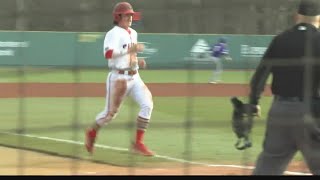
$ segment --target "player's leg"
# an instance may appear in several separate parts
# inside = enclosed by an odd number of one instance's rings
[[[223,71],[223,67],[221,59],[218,59],[216,62],[215,78],[216,83],[217,82],[221,81],[221,76]]]
[[[219,66],[219,59],[215,57],[211,57],[212,62],[213,62],[215,67],[214,68],[212,72],[212,75],[209,81],[209,83],[213,83],[213,84],[217,83],[218,78],[219,80],[219,75],[218,71],[220,67]]]
[[[291,127],[295,118],[290,108],[285,103],[281,102],[273,102],[272,106],[268,115],[266,131],[263,144],[263,150],[260,154],[257,160],[253,175],[282,175],[286,169],[289,163],[297,151],[296,143],[294,137],[291,136],[292,131]]]
[[[150,121],[153,108],[153,104],[152,95],[150,91],[140,78],[139,74],[137,74],[136,77],[135,82],[131,90],[130,95],[139,105],[140,109],[136,121],[136,137],[135,142],[133,145],[133,150],[143,155],[150,156],[154,155],[154,152],[153,152],[147,148],[144,143],[144,136],[147,129]]]
[[[93,150],[94,143],[96,139],[99,129],[104,125],[108,124],[111,120],[115,118],[119,110],[124,97],[125,97],[127,90],[127,83],[126,79],[119,78],[119,75],[110,72],[106,81],[106,104],[104,110],[102,111],[96,116],[95,121],[87,130],[86,133],[86,146],[87,149],[90,154]]]

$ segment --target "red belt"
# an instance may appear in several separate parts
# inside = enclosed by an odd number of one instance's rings
[[[137,70],[118,70],[118,73],[121,74],[131,75],[135,75],[137,72]]]

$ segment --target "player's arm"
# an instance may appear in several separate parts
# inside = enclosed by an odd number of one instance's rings
[[[104,56],[107,60],[111,60],[111,59],[126,55],[128,54],[128,46],[122,47],[119,45],[119,41],[120,37],[115,33],[107,33],[104,40]]]
[[[107,47],[105,49],[105,58],[107,59],[116,58],[124,55],[140,52],[142,52],[144,48],[144,45],[142,44],[131,44],[133,45],[128,45],[128,48],[122,50],[122,49],[111,48]]]
[[[223,54],[222,56],[225,60],[230,61],[232,60],[231,56],[228,54]]]
[[[138,40],[138,35],[136,31],[132,29],[131,31],[132,33],[132,38],[134,43],[130,45],[128,49],[128,53],[135,54],[139,52],[142,52],[143,51],[145,47],[143,43],[139,43]]]
[[[222,49],[221,48],[222,53],[221,51],[222,57],[222,58],[228,61],[231,61],[232,59],[229,53],[229,48],[228,50],[227,46],[223,47],[221,47]]]
[[[142,52],[144,49],[144,44],[140,43],[138,43],[130,45],[128,49],[128,53],[135,53]]]
[[[144,49],[144,45],[142,44],[130,44],[132,45],[127,45],[127,48],[120,49],[114,48],[111,47],[113,46],[106,46],[105,49],[105,54],[104,54],[106,59],[110,59],[115,58],[129,54],[133,54],[135,53],[142,52]]]

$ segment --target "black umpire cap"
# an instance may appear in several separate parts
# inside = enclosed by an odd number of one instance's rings
[[[309,16],[316,16],[320,15],[320,0],[301,0],[299,5],[298,8],[298,13],[302,15]]]

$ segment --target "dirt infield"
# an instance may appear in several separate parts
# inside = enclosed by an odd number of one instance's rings
[[[251,173],[251,169],[231,167],[226,167],[190,166],[186,168],[181,165],[173,164],[162,165],[152,168],[135,168],[119,167],[102,164],[98,164],[83,160],[76,160],[48,155],[40,153],[3,147],[0,147],[0,153],[2,156],[2,160],[0,163],[0,175],[247,175]],[[27,83],[23,84],[7,83],[1,83],[0,86],[1,91],[0,98],[31,97],[105,97],[105,85],[98,83],[83,83],[79,84],[57,83]],[[160,83],[149,83],[148,86],[154,96],[173,96],[177,97],[186,96],[211,96],[216,97],[229,96],[246,96],[248,93],[248,86],[241,84],[178,84],[172,83],[168,84]],[[308,172],[303,163],[292,163],[287,170],[301,172]],[[272,95],[268,86],[263,94],[266,96]]]
[[[1,83],[0,86],[1,91],[0,98],[29,97],[96,97],[105,97],[105,84],[101,83],[82,83],[78,84],[62,83],[22,83],[18,84],[14,83]],[[149,83],[147,85],[154,96],[167,97],[175,96],[176,97],[192,96],[205,97],[211,96],[215,97],[230,96],[244,96],[248,95],[249,88],[248,85],[240,84],[203,84],[199,83],[195,84],[173,83]],[[269,87],[266,87],[265,91],[263,95],[266,96],[272,95]]]

